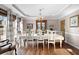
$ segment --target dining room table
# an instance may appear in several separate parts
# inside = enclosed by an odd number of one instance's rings
[[[20,36],[21,39],[19,40],[21,40],[20,43],[23,47],[26,42],[26,41],[29,42],[27,40],[31,39],[33,42],[34,37],[36,39],[38,36],[40,41],[41,39],[43,42],[45,38],[46,39],[50,40],[50,38],[48,38],[53,36],[55,38],[51,40],[55,40],[55,42],[59,42],[60,44],[61,49],[62,47],[62,43],[64,39],[64,36],[57,34],[52,34],[54,35],[50,34],[42,34],[44,35],[40,34],[34,33],[36,34],[33,34],[25,36]],[[37,40],[38,40],[38,39],[37,38]]]

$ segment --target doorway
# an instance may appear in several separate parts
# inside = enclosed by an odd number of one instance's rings
[[[65,37],[65,20],[61,20],[60,23],[60,31],[61,31],[63,36]]]

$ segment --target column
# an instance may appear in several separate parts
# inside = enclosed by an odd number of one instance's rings
[[[7,25],[6,32],[7,36],[6,34],[6,39],[9,39],[10,41],[10,36],[9,27],[9,23],[11,12],[10,8],[7,12]]]

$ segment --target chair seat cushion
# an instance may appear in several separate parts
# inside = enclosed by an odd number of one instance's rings
[[[5,46],[0,48],[2,50],[9,48],[10,48],[10,44],[9,44],[5,45]]]
[[[0,41],[0,46],[3,46],[7,44],[8,42],[8,40],[2,40],[4,41]]]
[[[0,48],[0,54],[2,54],[9,51],[14,50],[15,50],[15,45],[10,46],[10,44],[9,44],[5,46]]]

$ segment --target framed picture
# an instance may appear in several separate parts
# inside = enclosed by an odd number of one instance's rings
[[[79,16],[74,16],[70,18],[70,27],[78,27],[79,25]]]

